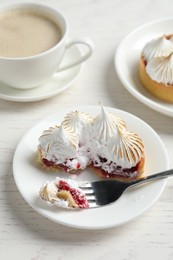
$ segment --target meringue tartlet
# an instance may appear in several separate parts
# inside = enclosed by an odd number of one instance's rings
[[[38,158],[44,167],[56,169],[61,168],[70,173],[74,173],[78,170],[84,169],[88,166],[92,166],[92,168],[96,169],[98,174],[105,178],[128,179],[137,178],[143,174],[145,161],[144,148],[142,141],[137,134],[128,131],[126,124],[122,119],[111,113],[107,112],[105,108],[101,105],[101,113],[95,117],[89,115],[79,111],[71,112],[67,114],[60,126],[51,127],[43,132],[39,139],[38,152]]]
[[[170,35],[165,36],[160,37],[149,42],[144,46],[140,59],[139,69],[139,73],[140,79],[144,87],[155,96],[162,100],[173,103],[173,37]]]

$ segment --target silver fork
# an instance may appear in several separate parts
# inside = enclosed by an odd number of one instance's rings
[[[115,202],[128,188],[149,182],[159,179],[165,178],[171,175],[173,175],[173,169],[165,171],[159,173],[144,177],[134,181],[129,182],[125,182],[113,180],[105,180],[90,182],[87,181],[82,183],[78,188],[82,189],[86,196],[87,201],[88,199],[89,207],[92,208],[99,207]]]

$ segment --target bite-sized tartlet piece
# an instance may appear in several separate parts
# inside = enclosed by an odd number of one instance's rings
[[[142,175],[144,168],[145,157],[144,154],[144,147],[142,141],[137,134],[132,133],[128,131],[125,122],[111,113],[108,113],[102,106],[102,113],[95,118],[92,123],[91,130],[91,136],[89,144],[90,149],[92,152],[92,164],[102,177],[110,178],[123,179],[127,179],[136,178]]]
[[[89,205],[85,195],[83,191],[78,187],[78,183],[76,181],[69,179],[61,179],[57,177],[56,180],[48,182],[42,185],[41,190],[40,188],[39,196],[44,200],[50,204],[54,205],[58,207],[67,208],[89,208]]]
[[[51,127],[47,130],[43,131],[43,134],[39,137],[38,154],[38,160],[47,168],[57,169],[59,168],[63,169],[68,172],[74,172],[80,169],[85,169],[88,164],[90,164],[90,152],[86,146],[85,133],[88,124],[92,121],[92,117],[84,113],[77,111],[68,114],[64,119],[64,120],[60,126]]]
[[[167,36],[163,35],[165,36],[160,37],[149,42],[144,46],[140,59],[139,72],[140,79],[144,87],[155,96],[165,101],[169,102],[173,102],[173,60],[172,56],[173,52],[173,40],[171,35]]]

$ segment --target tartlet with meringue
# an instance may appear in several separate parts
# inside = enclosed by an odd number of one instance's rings
[[[173,35],[164,35],[148,42],[144,47],[140,58],[139,73],[140,79],[144,87],[151,93],[155,96],[164,101],[173,103]]]
[[[73,173],[79,170],[82,170],[90,166],[95,169],[100,176],[104,178],[113,178],[126,180],[133,179],[140,177],[144,170],[145,159],[144,150],[144,146],[140,137],[136,134],[128,130],[126,124],[122,119],[111,113],[109,113],[101,104],[101,113],[94,117],[82,112],[78,111],[68,113],[60,125],[45,130],[39,139],[38,152],[38,159],[44,167],[56,169],[61,168],[70,173]]]

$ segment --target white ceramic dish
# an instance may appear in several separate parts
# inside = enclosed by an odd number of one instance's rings
[[[123,39],[116,50],[114,62],[116,70],[120,80],[126,89],[135,97],[143,103],[154,110],[169,116],[173,117],[173,105],[160,100],[155,97],[146,90],[142,85],[139,79],[138,72],[138,66],[141,53],[143,47],[148,41],[164,34],[173,34],[173,17],[168,17],[170,18],[165,18],[158,20],[153,21],[142,26],[132,32]]]
[[[84,64],[81,64],[74,67],[58,73],[58,76],[52,76],[52,77],[48,82],[43,85],[36,88],[25,90],[16,89],[8,86],[0,82],[0,98],[5,100],[21,102],[30,102],[42,100],[49,98],[58,94],[64,91],[72,85],[77,79],[82,69],[83,65]],[[68,64],[69,62],[70,61],[75,59],[79,57],[81,57],[81,53],[80,49],[76,46],[74,46],[68,49],[63,60],[62,65]]]
[[[26,133],[20,142],[15,152],[13,163],[13,172],[16,184],[22,196],[31,207],[44,216],[54,221],[64,225],[82,229],[103,229],[121,225],[133,219],[141,214],[145,211],[158,199],[166,184],[166,178],[129,191],[124,194],[118,201],[111,205],[100,208],[75,211],[76,210],[65,210],[49,206],[38,197],[38,192],[42,184],[49,180],[55,179],[56,175],[69,178],[68,173],[60,172],[58,173],[47,171],[37,164],[35,156],[36,151],[37,151],[38,139],[44,130],[61,122],[66,114],[71,111],[79,110],[94,115],[100,114],[100,107],[91,106],[87,107],[74,107],[70,109],[63,110],[56,113],[41,121]],[[117,109],[107,108],[110,111],[125,120],[128,126],[129,130],[133,131],[141,137],[144,143],[146,158],[145,175],[168,169],[168,158],[166,150],[161,140],[154,130],[142,120],[126,112]],[[95,180],[99,178],[94,173],[87,169],[76,177],[76,180]]]

